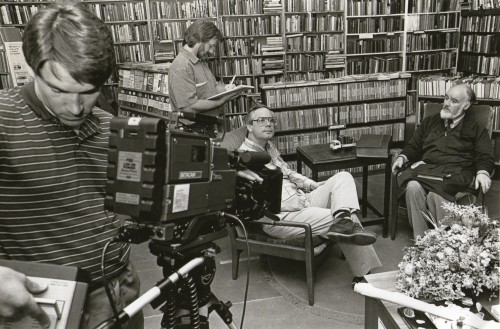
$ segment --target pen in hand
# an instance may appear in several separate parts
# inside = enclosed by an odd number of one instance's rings
[[[237,75],[234,75],[229,85],[232,85],[234,83],[236,76]]]

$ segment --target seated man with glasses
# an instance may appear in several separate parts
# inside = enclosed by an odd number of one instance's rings
[[[247,136],[238,151],[267,152],[271,157],[271,162],[265,166],[271,169],[279,168],[283,174],[281,213],[277,215],[280,219],[291,221],[310,223],[313,234],[338,242],[356,278],[367,274],[372,268],[380,267],[381,263],[371,245],[376,241],[376,234],[362,228],[355,212],[359,210],[358,198],[354,180],[351,174],[347,172],[340,172],[323,182],[316,182],[290,169],[287,164],[281,157],[278,150],[271,141],[277,122],[273,112],[268,109],[263,105],[259,105],[249,110],[245,120],[247,129]],[[300,228],[277,226],[265,226],[264,231],[270,236],[283,239],[297,236],[304,233]],[[251,178],[247,179],[260,181],[258,177]]]

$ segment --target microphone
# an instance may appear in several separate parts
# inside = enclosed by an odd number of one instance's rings
[[[222,119],[215,116],[208,115],[206,114],[187,112],[180,112],[180,117],[202,124],[217,124],[219,125],[223,123]]]

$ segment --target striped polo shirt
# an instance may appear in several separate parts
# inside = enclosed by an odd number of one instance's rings
[[[58,119],[50,114],[35,94],[34,83],[23,86],[0,91],[0,258],[75,266],[86,269],[94,282],[101,277],[100,266],[101,253],[106,242],[115,234],[120,223],[118,218],[112,213],[104,210],[104,205],[109,129],[111,115],[98,108],[94,109],[81,126],[78,135],[74,130],[59,123]],[[106,270],[108,277],[113,277],[123,269],[128,261],[131,246],[121,243],[113,243],[108,248],[106,258]]]

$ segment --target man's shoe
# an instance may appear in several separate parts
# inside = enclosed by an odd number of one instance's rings
[[[372,244],[377,240],[376,235],[373,231],[366,230],[357,223],[353,222],[350,218],[342,218],[336,223],[331,225],[325,236],[329,239],[341,243],[351,244],[358,245],[368,245]]]

